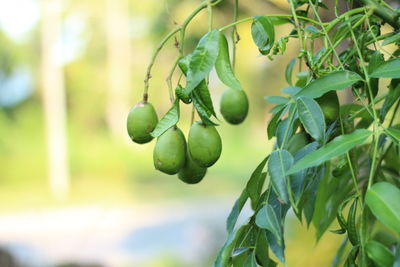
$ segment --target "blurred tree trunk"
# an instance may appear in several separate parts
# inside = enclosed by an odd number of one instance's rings
[[[61,60],[60,45],[61,17],[60,19],[61,0],[41,0],[42,21],[41,28],[41,85],[45,119],[48,151],[48,161],[50,181],[50,186],[53,194],[57,199],[62,200],[67,197],[69,189],[69,180],[67,160],[66,116],[66,100],[63,68]]]
[[[107,46],[108,78],[108,87],[106,113],[107,122],[113,136],[120,138],[128,138],[125,129],[126,117],[129,110],[129,93],[131,81],[130,76],[131,61],[129,27],[129,0],[106,0],[106,24]]]

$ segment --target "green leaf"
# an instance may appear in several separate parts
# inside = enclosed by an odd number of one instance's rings
[[[302,123],[305,129],[313,138],[323,144],[325,137],[325,132],[326,126],[323,112],[318,104],[315,100],[305,97],[300,97],[296,100],[297,108],[300,120]]]
[[[385,133],[387,133],[392,139],[394,141],[398,144],[400,145],[400,130],[393,127],[389,128],[387,128],[385,129]]]
[[[311,25],[309,25],[305,27],[304,30],[305,31],[311,33],[316,34],[320,33],[320,30],[319,30],[315,27]]]
[[[285,97],[281,96],[267,96],[269,97],[265,97],[264,100],[271,103],[279,105],[281,104],[285,104],[289,102],[289,99]]]
[[[300,87],[294,86],[290,86],[285,88],[284,88],[280,91],[283,93],[285,93],[291,95],[295,95],[300,91],[303,89]]]
[[[378,51],[375,51],[372,55],[369,62],[368,68],[368,72],[371,73],[372,72],[379,66],[384,62],[384,55]],[[377,95],[379,88],[379,79],[377,78],[371,78],[370,81],[370,85],[373,98],[374,97]],[[371,102],[371,96],[368,94],[369,101]]]
[[[388,112],[393,105],[400,97],[400,83],[395,86],[394,84],[389,86],[389,90],[388,94],[385,98],[384,104],[380,110],[380,118],[381,122],[383,122]]]
[[[297,162],[294,165],[287,173],[289,175],[297,172],[303,169],[315,166],[317,166],[330,159],[341,155],[345,153],[356,146],[361,144],[373,133],[365,129],[359,129],[350,134],[338,136],[330,142],[317,150],[307,155]]]
[[[289,201],[289,197],[287,187],[287,170],[289,170],[293,163],[293,158],[291,154],[286,150],[276,150],[270,154],[270,158],[268,164],[268,168],[271,179],[272,185],[279,198],[286,203],[290,202]]]
[[[247,225],[242,225],[236,232],[232,232],[229,234],[227,239],[223,246],[219,252],[213,267],[227,267],[233,251],[235,247],[235,244],[237,240],[241,235],[245,229],[246,229]]]
[[[248,255],[246,259],[245,263],[243,267],[257,267],[256,258],[255,260],[255,255],[256,254],[252,253]]]
[[[366,203],[373,213],[378,220],[389,228],[400,234],[400,189],[393,185],[389,183],[385,182],[380,182],[375,184],[367,191],[365,199]]]
[[[293,194],[295,202],[298,203],[301,198],[302,198],[304,190],[305,190],[306,181],[309,181],[311,177],[307,174],[307,169],[300,171],[291,175],[290,176],[290,184]],[[294,162],[296,162],[309,153],[315,151],[318,145],[317,141],[304,146],[304,144],[299,144],[303,147],[294,155]],[[289,144],[289,153],[290,151],[290,142]]]
[[[271,250],[280,261],[284,263],[285,261],[285,246],[283,238],[282,239],[282,244],[279,244],[275,236],[271,232],[267,231],[266,230],[266,234],[268,242],[270,246]]]
[[[249,197],[246,189],[244,189],[241,194],[240,196],[236,201],[227,219],[226,226],[228,234],[232,232],[234,228],[241,211],[243,208],[246,202]]]
[[[209,89],[205,80],[203,79],[189,95],[188,90],[184,90],[180,93],[183,94],[188,95],[193,101],[196,108],[203,122],[208,122],[208,125],[217,125],[208,118],[212,115],[216,118],[216,114],[213,105]],[[189,68],[190,61],[192,57],[192,53],[179,60],[178,64],[185,76]]]
[[[255,221],[257,226],[263,229],[265,229],[269,231],[274,235],[278,242],[278,244],[282,244],[282,227],[272,206],[267,204],[262,207],[258,212],[256,216],[256,220]]]
[[[264,16],[255,16],[251,28],[252,37],[254,42],[257,46],[259,49],[260,53],[264,55],[268,54],[271,49],[273,46],[275,39],[275,35],[274,26],[273,24],[268,17]]]
[[[381,267],[392,267],[393,265],[394,259],[394,255],[393,254],[387,247],[377,241],[371,240],[367,242],[366,246],[366,250],[368,257],[374,261],[374,263]]]
[[[317,240],[319,240],[335,218],[336,218],[337,211],[339,206],[343,200],[347,195],[352,186],[347,179],[339,179],[330,175],[330,169],[328,163],[325,169],[324,175],[321,180],[316,191],[316,197],[313,216],[312,221],[316,229]]]
[[[217,59],[215,63],[215,67],[217,74],[219,78],[224,84],[230,88],[238,90],[242,90],[241,84],[240,83],[237,79],[232,69],[230,61],[229,53],[229,49],[227,40],[224,34],[220,33],[219,44],[219,53]]]
[[[219,124],[214,123],[210,118],[212,114],[212,111],[206,106],[202,100],[202,99],[199,94],[196,90],[194,90],[191,95],[191,96],[193,103],[194,106],[197,112],[203,123],[204,123],[207,125],[213,125],[215,126]]]
[[[356,73],[349,71],[342,70],[340,71],[332,72],[317,79],[311,82],[298,93],[297,92],[296,96],[302,96],[312,98],[317,98],[332,90],[342,90],[350,86],[356,82],[363,79]]]
[[[400,42],[400,33],[398,32],[396,33],[395,31],[394,35],[393,35],[389,37],[385,38],[382,44],[382,46],[383,46],[396,42]]]
[[[172,107],[169,110],[161,119],[157,124],[155,129],[151,132],[152,137],[157,137],[164,133],[166,131],[173,126],[179,121],[180,113],[179,102],[179,98],[177,98],[174,103]]]
[[[293,119],[290,124],[290,122],[289,118],[286,118],[280,122],[278,126],[276,131],[277,143],[278,147],[284,148],[282,147],[283,143],[285,145],[284,147],[286,148],[288,144],[287,139],[288,141],[291,137],[293,133]],[[294,110],[291,112],[295,112],[295,110]]]
[[[265,267],[274,267],[277,265],[274,261],[270,259],[269,255],[269,251],[268,242],[266,236],[265,230],[261,229],[260,228],[259,233],[259,234],[257,238],[255,253],[256,253],[256,259],[260,266]]]
[[[373,78],[400,78],[400,58],[395,58],[384,62],[376,68],[375,69],[370,75]]]
[[[268,139],[270,139],[276,135],[276,131],[278,124],[278,123],[280,120],[281,115],[284,115],[282,114],[285,110],[285,106],[282,106],[274,115],[270,121],[267,127],[267,131]]]
[[[348,240],[346,236],[340,245],[335,256],[331,267],[338,267],[341,261],[343,255],[345,251],[347,242]]]
[[[285,76],[286,80],[287,81],[289,85],[293,85],[292,78],[293,69],[296,62],[296,58],[293,58],[289,63],[286,68],[285,72]]]
[[[211,31],[206,34],[201,38],[190,59],[189,68],[187,72],[187,80],[186,89],[189,94],[209,73],[215,64],[218,56],[219,44],[220,32],[216,29]]]
[[[215,118],[216,116],[216,114],[214,109],[212,100],[209,89],[205,81],[206,80],[204,80],[200,82],[200,83],[192,92],[192,98],[193,96],[199,98],[196,100],[201,101],[201,103],[205,108],[207,111],[207,115],[208,113],[210,117],[212,114]]]
[[[260,196],[263,185],[266,177],[266,173],[263,173],[263,170],[269,157],[268,155],[257,167],[252,174],[246,186],[247,193],[251,200],[251,205],[254,211],[255,209],[256,211],[258,201],[259,201]]]

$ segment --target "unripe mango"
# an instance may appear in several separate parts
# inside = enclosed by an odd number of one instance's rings
[[[229,123],[234,124],[239,124],[243,122],[247,115],[249,107],[248,99],[245,92],[242,90],[227,88],[222,95],[220,103],[220,111],[225,120]]]
[[[299,150],[308,144],[307,134],[304,132],[299,132],[294,135],[289,139],[288,146],[287,150],[294,156]]]
[[[151,141],[153,138],[150,134],[155,128],[158,122],[158,118],[156,112],[154,108],[150,103],[144,102],[140,102],[134,106],[130,111],[128,115],[127,122],[127,127],[128,133],[131,139],[136,143],[143,144]]]
[[[188,145],[190,155],[194,162],[201,167],[205,167],[204,168],[212,166],[219,158],[222,150],[222,144],[220,136],[214,126],[206,125],[200,122],[195,122],[191,127],[189,132]]]
[[[172,127],[158,137],[154,150],[153,155],[153,159],[155,168],[160,171],[171,175],[178,173],[180,169],[184,166],[185,162],[186,154],[186,143],[185,138],[182,132],[178,127]]]
[[[318,98],[316,100],[320,106],[323,112],[325,119],[328,124],[332,123],[339,118],[339,109],[340,107],[338,97],[336,91],[330,91]]]
[[[205,175],[207,171],[207,168],[204,168],[197,165],[191,158],[189,153],[187,151],[185,164],[178,174],[178,178],[184,182],[190,184],[194,184],[198,183],[202,180]]]

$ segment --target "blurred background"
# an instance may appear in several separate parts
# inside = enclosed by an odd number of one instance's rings
[[[267,141],[266,123],[270,117],[268,111],[271,107],[263,100],[263,96],[280,95],[279,89],[286,87],[284,80],[284,67],[297,52],[297,42],[289,43],[287,53],[272,60],[260,56],[251,38],[250,25],[245,23],[237,27],[242,40],[238,43],[237,74],[248,94],[251,104],[248,119],[239,126],[231,126],[222,121],[218,129],[223,139],[223,151],[220,160],[211,168],[203,181],[197,185],[185,185],[175,176],[169,176],[155,171],[152,161],[153,142],[142,146],[130,142],[124,125],[129,108],[141,100],[145,69],[159,40],[198,5],[198,0],[0,0],[0,267],[70,266],[115,267],[124,266],[153,267],[210,266],[226,237],[225,220],[252,171],[271,149],[274,141]],[[314,230],[299,223],[290,213],[286,232],[288,266],[329,266],[341,237],[328,232],[317,245],[314,240]],[[165,47],[157,60],[150,83],[150,100],[156,107],[160,118],[168,109],[169,103],[165,78],[177,53],[172,40]],[[286,0],[266,1],[262,0],[240,1],[240,18],[262,14],[289,13]],[[207,15],[204,10],[188,27],[186,53],[192,50],[198,40],[207,30]],[[215,11],[215,27],[232,22],[233,1],[225,0]],[[224,88],[212,72],[210,82],[214,103],[217,109],[220,96]],[[182,119],[179,125],[187,135],[190,124],[190,108],[182,108]],[[279,26],[276,31],[279,37],[291,31],[287,26]],[[251,214],[248,208],[244,216]]]

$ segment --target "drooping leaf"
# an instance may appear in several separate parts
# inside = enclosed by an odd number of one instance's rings
[[[342,201],[346,196],[351,188],[352,185],[348,183],[347,179],[339,179],[330,175],[330,169],[327,165],[324,175],[319,184],[316,194],[316,198],[313,217],[313,224],[316,228],[316,232],[317,240],[319,240],[335,218],[336,218],[337,210]]]
[[[400,58],[395,58],[384,62],[376,68],[375,69],[370,75],[373,78],[400,78]]]
[[[376,264],[380,267],[392,267],[393,265],[394,260],[394,256],[392,252],[385,246],[379,242],[372,240],[371,240],[367,242],[366,247],[366,251],[369,258],[373,260],[375,264]]]
[[[291,154],[286,150],[276,150],[270,154],[270,158],[268,164],[268,168],[271,179],[272,185],[279,198],[283,201],[287,203],[289,202],[289,195],[287,185],[287,172],[291,167],[293,163],[293,158]]]
[[[344,254],[348,239],[345,237],[341,243],[339,247],[333,260],[332,267],[338,267]]]
[[[227,219],[226,224],[227,232],[230,233],[232,232],[236,224],[236,223],[241,211],[243,208],[246,202],[249,197],[246,189],[244,189],[232,208],[230,213]]]
[[[279,244],[275,236],[275,235],[268,231],[266,231],[267,240],[269,244],[271,250],[275,255],[278,259],[280,261],[284,263],[285,261],[285,245],[283,237],[282,240],[282,244]]]
[[[243,267],[257,267],[257,265],[255,255],[254,253],[250,253],[247,257]]]
[[[293,58],[289,63],[286,68],[285,75],[286,80],[289,85],[293,85],[292,78],[293,69],[296,62],[296,58]]]
[[[366,203],[372,212],[379,221],[391,229],[400,234],[400,189],[393,185],[389,183],[385,182],[380,182],[375,184],[367,191],[365,199]]]
[[[308,169],[307,174],[308,178],[306,179],[308,180],[304,191],[298,205],[298,210],[303,210],[308,227],[312,221],[314,214],[316,198],[317,198],[318,187],[321,181],[325,175],[325,166],[321,165],[323,166]]]
[[[400,36],[399,32],[395,32],[392,36],[385,38],[382,44],[382,46],[383,46],[396,42],[400,42]]]
[[[289,110],[288,113],[288,118],[281,120],[277,127],[276,132],[277,141],[278,147],[282,148],[286,148],[288,144],[288,142],[293,134],[293,133],[297,127],[296,126],[297,113],[296,112],[297,108],[295,104],[292,104],[288,105]]]
[[[306,70],[301,72],[296,73],[296,78],[297,76],[298,80],[295,84],[296,87],[300,87],[302,88],[306,85],[309,80],[311,76],[311,74],[310,70]]]
[[[398,144],[400,145],[400,130],[393,127],[390,127],[385,129],[385,133],[387,133],[392,139],[394,141]]]
[[[301,92],[302,88],[297,86],[288,86],[290,87],[286,87],[281,90],[282,93],[285,93],[291,95],[296,95],[300,90]]]
[[[258,212],[256,216],[256,222],[257,226],[263,229],[265,229],[269,231],[274,235],[278,242],[278,244],[282,244],[282,232],[281,225],[274,210],[271,206],[267,204],[262,207]]]
[[[211,31],[206,34],[201,38],[190,59],[189,68],[187,72],[187,78],[186,89],[189,94],[209,73],[215,64],[218,56],[219,44],[220,32],[216,29]]]
[[[227,239],[223,246],[219,252],[215,261],[213,267],[227,267],[233,251],[234,250],[236,241],[243,232],[246,229],[247,225],[242,225],[236,232],[232,232],[229,234]]]
[[[278,124],[279,121],[282,114],[285,110],[285,106],[282,106],[274,115],[270,121],[267,127],[267,131],[268,139],[270,139],[276,135],[276,131]]]
[[[330,159],[341,155],[345,153],[356,146],[361,144],[373,133],[365,129],[359,129],[350,134],[338,136],[330,142],[325,145],[317,150],[307,155],[293,165],[293,167],[288,170],[287,174],[292,174],[309,167],[317,166]]]
[[[356,73],[349,71],[342,70],[340,71],[335,71],[321,77],[315,80],[310,83],[299,92],[295,95],[299,97],[302,96],[310,98],[317,98],[323,95],[329,91],[336,90],[342,90],[350,86],[356,82],[363,79]]]
[[[400,97],[400,83],[395,86],[396,85],[392,84],[389,86],[389,90],[388,94],[385,98],[384,104],[383,104],[381,109],[380,110],[380,118],[381,122],[383,122],[388,112],[393,105]]]
[[[255,252],[256,254],[256,259],[258,264],[263,267],[274,267],[278,264],[269,258],[269,249],[268,242],[266,236],[265,230],[261,229],[260,228],[259,233],[257,239]]]
[[[180,113],[179,103],[179,99],[177,98],[174,103],[173,105],[168,111],[160,120],[157,124],[155,129],[151,132],[152,137],[157,137],[164,133],[166,131],[173,126],[179,121]]]
[[[215,123],[210,119],[210,118],[212,114],[212,111],[208,109],[208,108],[204,103],[199,95],[199,93],[195,91],[193,91],[191,95],[192,101],[193,99],[193,104],[199,116],[204,124],[209,125],[219,125]]]
[[[296,100],[297,108],[300,120],[302,123],[305,129],[313,138],[323,144],[325,137],[325,132],[326,126],[323,112],[318,104],[315,100],[305,97],[300,97]]]
[[[304,191],[305,190],[306,180],[306,179],[310,177],[307,175],[307,169],[304,169],[290,176],[290,183],[295,201],[298,203],[301,198]],[[306,155],[316,150],[316,149],[318,145],[317,141],[312,143],[308,144],[300,149],[294,156],[294,162],[298,161]]]
[[[384,55],[378,51],[376,51],[372,54],[368,67],[368,72],[370,73],[374,71],[377,68],[384,62]],[[372,93],[372,94],[373,99],[377,94],[379,89],[379,79],[377,78],[371,78],[370,81],[370,85]],[[371,97],[369,93],[368,96],[370,103],[371,101]]]
[[[209,116],[214,115],[212,116],[216,117],[216,115],[213,104],[209,89],[205,81],[206,80],[204,80],[199,83],[199,84],[192,92],[192,96],[195,95],[198,99],[196,100],[201,101],[202,104],[206,109]]]
[[[313,34],[317,34],[320,33],[320,30],[319,30],[315,27],[311,25],[309,25],[305,27],[304,30],[305,31]]]
[[[276,134],[277,140],[277,144],[280,148],[284,143],[286,149],[288,141],[291,137],[293,133],[293,119],[291,122],[289,118],[286,118],[280,122],[277,128]]]
[[[188,95],[192,99],[197,110],[203,121],[204,122],[209,122],[210,125],[216,125],[209,119],[212,115],[216,118],[216,114],[213,105],[209,89],[205,80],[203,79],[196,87],[192,92],[188,92],[187,90],[183,89],[183,94]],[[178,64],[182,71],[185,76],[189,68],[190,61],[192,57],[192,53],[178,60]]]
[[[279,96],[269,96],[264,98],[265,100],[265,101],[275,104],[279,105],[281,104],[285,104],[289,102],[289,99],[285,97]]]
[[[251,200],[251,205],[254,211],[257,207],[263,185],[266,177],[266,173],[263,173],[263,170],[269,157],[268,155],[257,167],[252,174],[246,186],[247,193]]]
[[[271,49],[273,46],[275,39],[275,32],[273,23],[272,23],[268,17],[264,16],[256,16],[252,24],[251,29],[252,37],[254,42],[257,46],[259,49],[260,53],[264,55],[268,54]]]
[[[219,78],[224,84],[230,88],[238,90],[242,90],[241,84],[240,83],[233,72],[230,60],[229,53],[229,49],[227,40],[224,34],[220,32],[219,45],[219,53],[217,59],[215,63],[215,67],[217,74]]]

